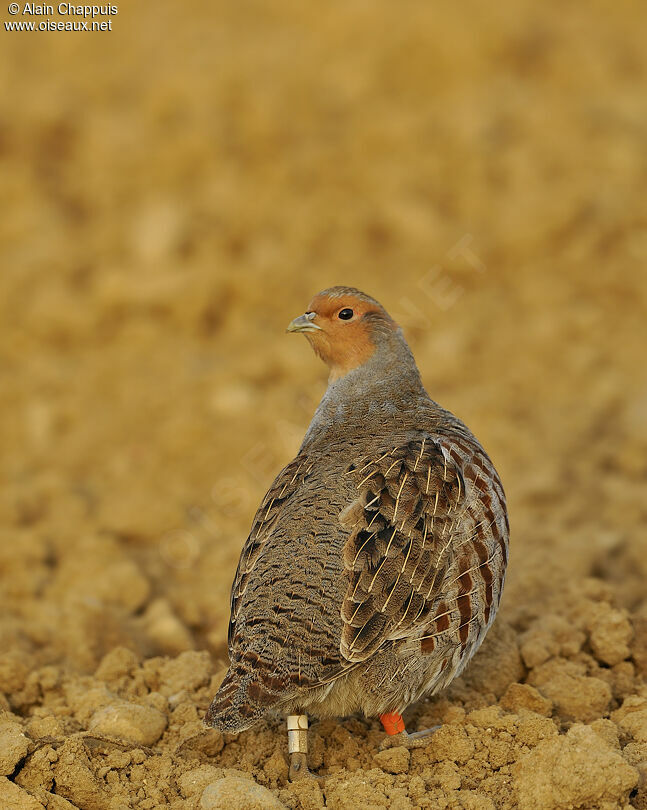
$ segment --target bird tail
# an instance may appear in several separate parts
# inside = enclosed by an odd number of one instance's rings
[[[204,723],[223,732],[238,733],[250,728],[264,716],[282,698],[280,685],[274,682],[275,689],[270,689],[258,673],[246,671],[239,665],[232,663],[206,714]]]

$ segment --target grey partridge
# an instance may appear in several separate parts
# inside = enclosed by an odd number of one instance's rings
[[[287,331],[303,333],[330,369],[329,383],[295,459],[279,473],[260,505],[242,552],[232,588],[229,633],[230,666],[204,721],[223,732],[243,732],[271,711],[287,714],[291,779],[306,771],[307,716],[334,717],[359,713],[380,716],[386,732],[411,745],[400,713],[409,705],[444,688],[460,673],[481,644],[499,606],[508,558],[509,528],[504,491],[492,462],[468,427],[427,395],[411,352],[400,328],[377,301],[354,288],[334,287],[315,295],[306,313],[292,321]]]

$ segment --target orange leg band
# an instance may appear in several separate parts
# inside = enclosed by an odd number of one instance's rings
[[[395,735],[405,731],[405,725],[402,717],[398,712],[393,712],[380,715],[380,720],[387,735]]]

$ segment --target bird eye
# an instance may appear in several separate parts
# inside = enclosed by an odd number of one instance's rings
[[[338,314],[339,319],[346,320],[350,320],[353,316],[354,314],[352,309],[348,308],[343,308]]]

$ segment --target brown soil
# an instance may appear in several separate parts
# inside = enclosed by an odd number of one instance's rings
[[[121,4],[110,33],[4,33],[0,55],[0,182],[3,200],[0,236],[0,807],[96,810],[283,807],[287,808],[647,809],[647,378],[645,373],[647,140],[645,6],[632,3],[395,4],[163,3]],[[293,455],[325,384],[324,370],[302,339],[282,333],[316,291],[335,282],[357,285],[381,299],[404,326],[432,396],[464,418],[491,452],[509,494],[513,551],[500,619],[470,669],[446,694],[410,709],[409,729],[443,724],[424,749],[378,751],[383,736],[375,719],[313,724],[311,763],[323,780],[288,785],[284,728],[274,720],[234,738],[203,729],[200,721],[225,667],[229,585],[254,509],[275,473]]]

